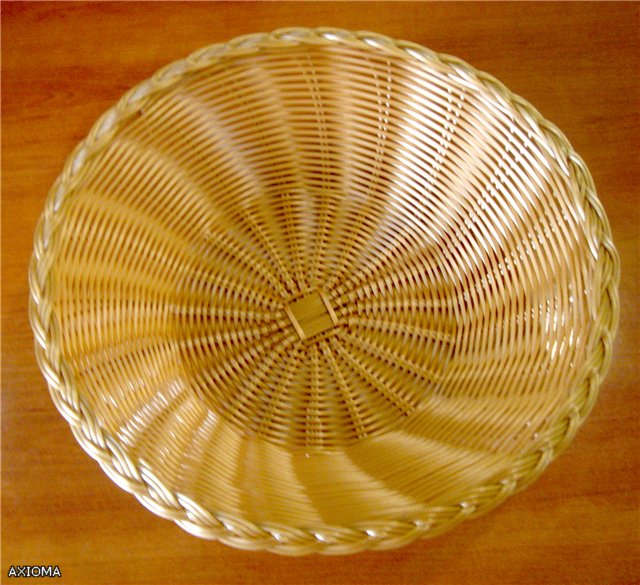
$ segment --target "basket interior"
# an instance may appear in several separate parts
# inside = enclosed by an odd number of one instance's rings
[[[227,57],[150,96],[86,164],[59,214],[53,297],[64,358],[77,389],[105,429],[119,441],[133,460],[143,462],[169,487],[211,509],[254,521],[298,525],[351,524],[416,515],[462,498],[474,487],[504,476],[517,455],[529,451],[570,399],[585,375],[594,266],[582,226],[584,211],[569,167],[534,125],[476,79],[444,64],[422,63],[401,52],[352,46],[303,44],[268,48]]]

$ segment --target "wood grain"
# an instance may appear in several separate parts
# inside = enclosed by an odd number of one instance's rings
[[[640,288],[639,181],[640,5],[633,3],[544,4],[310,3],[3,3],[2,8],[2,558],[0,569],[4,584],[10,565],[59,564],[63,583],[347,583],[572,583],[581,584],[636,583],[640,581],[639,406]],[[369,29],[455,55],[492,74],[536,106],[545,117],[559,125],[588,164],[610,220],[622,261],[621,318],[613,364],[593,413],[566,454],[556,460],[537,483],[490,514],[441,537],[387,553],[365,553],[349,558],[316,557],[289,559],[262,553],[245,553],[197,539],[143,509],[132,497],[118,489],[80,448],[52,404],[33,355],[33,339],[27,317],[28,290],[27,269],[35,224],[42,210],[46,194],[72,148],[89,130],[93,121],[128,89],[163,65],[205,45],[246,33],[293,25]]]

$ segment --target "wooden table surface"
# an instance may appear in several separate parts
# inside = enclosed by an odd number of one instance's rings
[[[11,565],[59,565],[63,583],[216,583],[235,584],[376,583],[599,584],[640,582],[639,449],[639,175],[639,3],[550,4],[188,3],[30,4],[2,2],[2,583],[15,581],[6,577]],[[246,553],[195,538],[145,510],[134,498],[117,488],[79,447],[51,401],[33,355],[33,339],[27,317],[28,288],[27,271],[33,232],[48,190],[74,145],[88,132],[93,121],[128,89],[163,65],[205,45],[246,33],[296,25],[369,29],[456,55],[491,73],[528,100],[564,131],[590,168],[609,217],[622,262],[621,319],[612,366],[595,409],[568,451],[552,464],[539,481],[495,511],[434,540],[418,542],[399,550],[337,558],[317,556],[293,559],[262,553]]]

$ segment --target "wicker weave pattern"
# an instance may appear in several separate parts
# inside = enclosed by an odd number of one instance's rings
[[[560,131],[495,79],[454,58],[371,33],[324,29],[287,29],[208,47],[166,68],[127,93],[76,148],[51,191],[37,231],[30,274],[32,323],[38,359],[54,400],[81,445],[119,486],[135,495],[146,507],[194,534],[241,548],[292,554],[346,554],[365,549],[388,549],[447,530],[463,519],[483,513],[532,481],[567,445],[590,410],[609,364],[617,317],[618,262],[608,223],[587,169]]]

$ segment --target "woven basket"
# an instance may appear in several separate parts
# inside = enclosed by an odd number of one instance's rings
[[[617,317],[618,262],[608,223],[586,167],[563,135],[526,102],[491,77],[454,58],[378,35],[331,29],[286,29],[207,47],[167,67],[127,93],[76,148],[51,191],[37,231],[30,273],[32,323],[37,355],[55,403],[81,445],[119,486],[135,495],[148,508],[194,534],[238,547],[294,554],[317,552],[336,554],[401,546],[416,538],[435,535],[489,509],[532,481],[568,443],[590,410],[609,362]]]

